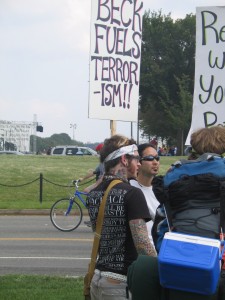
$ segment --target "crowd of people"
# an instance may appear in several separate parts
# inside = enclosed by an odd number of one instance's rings
[[[165,154],[159,152],[157,141],[137,145],[134,140],[121,135],[115,135],[110,138],[106,139],[99,150],[100,158],[100,165],[104,167],[100,176],[94,185],[88,189],[87,204],[88,210],[93,231],[95,232],[97,224],[97,219],[103,195],[111,182],[117,179],[121,180],[109,192],[106,202],[96,265],[93,277],[91,283],[91,300],[98,300],[147,299],[148,292],[155,287],[150,284],[147,292],[143,287],[143,295],[139,284],[139,295],[137,298],[134,287],[131,289],[127,283],[127,277],[133,265],[139,257],[150,257],[154,263],[157,261],[157,253],[152,237],[152,228],[155,219],[156,211],[162,202],[162,199],[157,199],[156,195],[153,188],[154,180],[158,175],[160,164],[160,156]],[[225,128],[216,126],[211,128],[203,128],[192,134],[191,139],[192,150],[189,159],[195,159],[207,152],[216,153],[221,157],[225,151]],[[166,155],[176,155],[177,147],[173,146]],[[143,267],[143,283],[149,280],[145,278],[145,274],[146,263]],[[182,299],[189,299],[184,294]],[[155,300],[165,299],[161,298],[154,298]],[[195,299],[200,299],[197,294]],[[141,274],[138,279],[141,280],[142,276]],[[222,298],[212,298],[215,299],[224,299]]]
[[[175,146],[167,147],[164,145],[161,146],[163,147],[158,147],[158,155],[161,156],[176,156],[177,154],[177,147]]]
[[[151,144],[156,150],[157,148],[158,155],[161,156],[176,156],[177,154],[177,146],[175,145],[170,146],[166,146],[166,145],[162,143],[162,144],[160,147],[157,137],[155,137],[148,142]]]

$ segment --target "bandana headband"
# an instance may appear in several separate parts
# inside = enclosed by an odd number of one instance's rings
[[[116,159],[116,158],[120,157],[125,154],[134,155],[134,151],[137,151],[138,149],[136,144],[132,144],[134,145],[130,145],[122,147],[116,150],[111,153],[105,158],[104,162],[108,162],[108,161]]]

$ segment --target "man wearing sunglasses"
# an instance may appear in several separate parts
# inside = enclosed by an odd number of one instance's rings
[[[154,177],[158,174],[159,170],[159,164],[160,166],[159,160],[160,158],[154,146],[149,143],[145,143],[138,146],[138,151],[140,158],[140,162],[141,166],[139,166],[137,180],[131,179],[130,184],[137,187],[141,189],[145,196],[149,211],[151,217],[150,221],[146,223],[150,240],[153,243],[151,231],[155,217],[156,210],[159,205],[159,203],[154,194],[152,187],[152,181]]]

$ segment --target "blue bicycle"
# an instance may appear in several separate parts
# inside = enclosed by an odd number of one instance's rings
[[[80,224],[82,220],[83,216],[83,212],[81,206],[78,202],[79,200],[86,208],[86,201],[83,197],[83,196],[87,196],[88,193],[83,192],[79,191],[79,187],[78,185],[80,181],[81,180],[74,180],[73,183],[75,186],[75,191],[73,195],[71,197],[67,198],[63,198],[55,202],[51,208],[50,213],[50,218],[53,225],[58,229],[62,231],[67,232],[75,230]]]

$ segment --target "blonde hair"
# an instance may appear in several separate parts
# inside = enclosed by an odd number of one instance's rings
[[[222,155],[225,151],[225,127],[219,126],[212,126],[214,127],[204,128],[200,129],[192,133],[190,141],[192,148],[193,151],[200,155],[204,153],[214,153]]]

